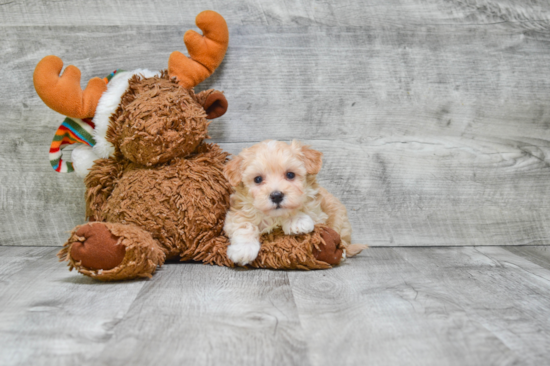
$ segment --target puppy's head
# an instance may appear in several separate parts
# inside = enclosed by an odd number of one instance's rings
[[[295,140],[290,144],[283,142],[271,140],[267,140],[244,150],[227,164],[224,170],[224,174],[232,186],[237,187],[242,186],[246,194],[252,198],[254,207],[269,216],[281,216],[300,208],[305,202],[307,198],[307,187],[311,176],[316,174],[320,171],[322,164],[322,153],[303,145]]]

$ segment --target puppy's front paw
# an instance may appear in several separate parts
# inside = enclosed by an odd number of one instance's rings
[[[315,223],[312,218],[308,214],[300,213],[290,218],[285,222],[284,222],[282,226],[283,230],[286,235],[293,235],[298,234],[309,233],[313,231]]]
[[[252,262],[255,260],[257,256],[260,249],[260,243],[257,241],[240,241],[232,240],[232,244],[227,247],[227,256],[235,263],[243,266]]]

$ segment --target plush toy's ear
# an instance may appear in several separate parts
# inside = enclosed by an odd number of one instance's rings
[[[231,185],[235,187],[241,183],[242,179],[242,164],[243,158],[239,156],[234,156],[225,166],[223,171],[224,175]]]
[[[206,119],[214,119],[220,117],[225,114],[228,108],[228,103],[223,93],[217,91],[210,94],[207,98],[203,106],[207,114]]]
[[[206,118],[209,119],[214,119],[220,117],[226,113],[228,107],[228,103],[225,97],[222,92],[213,89],[209,89],[201,92],[196,95],[197,100],[203,107],[207,115]]]
[[[298,141],[294,140],[292,143],[293,146],[298,147],[301,151],[303,159],[307,173],[313,175],[318,174],[322,166],[322,153],[316,150],[312,149],[308,146],[304,146]]]

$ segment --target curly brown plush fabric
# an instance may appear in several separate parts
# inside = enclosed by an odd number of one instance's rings
[[[316,258],[314,251],[321,252],[321,247],[326,245],[322,235],[326,227],[322,225],[317,225],[315,230],[310,233],[291,236],[283,233],[282,229],[276,229],[271,233],[262,235],[261,239],[262,245],[259,254],[255,261],[250,264],[251,267],[258,268],[287,269],[299,269],[303,270],[314,269],[324,269],[331,268],[331,265]]]
[[[206,120],[206,112],[198,101],[192,89],[185,89],[178,85],[175,79],[170,79],[167,72],[163,71],[159,77],[145,78],[135,75],[129,80],[129,87],[122,97],[121,106],[111,118],[111,123],[107,132],[107,139],[122,152],[125,157],[133,162],[148,166],[164,163],[178,157],[184,157],[193,152],[196,148],[207,136],[207,128],[210,122]]]
[[[157,240],[169,258],[180,256],[184,260],[190,260],[200,253],[199,248],[201,244],[221,235],[225,217],[229,204],[230,187],[223,175],[222,170],[228,154],[222,151],[217,145],[203,143],[195,153],[187,158],[176,158],[171,163],[151,168],[133,164],[126,165],[108,200],[92,214],[101,221],[134,224],[151,233],[154,239]]]

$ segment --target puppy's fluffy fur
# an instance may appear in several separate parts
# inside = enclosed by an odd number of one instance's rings
[[[243,265],[250,263],[256,258],[260,248],[259,238],[261,233],[269,232],[279,225],[287,235],[313,232],[315,224],[324,223],[336,231],[340,235],[348,257],[355,255],[367,246],[361,245],[351,245],[351,228],[345,206],[336,198],[316,183],[316,175],[322,167],[322,153],[308,147],[295,140],[290,144],[272,140],[267,140],[244,150],[225,166],[224,174],[234,188],[234,192],[231,196],[231,207],[227,214],[224,229],[231,242],[227,252],[228,256],[233,262]]]

